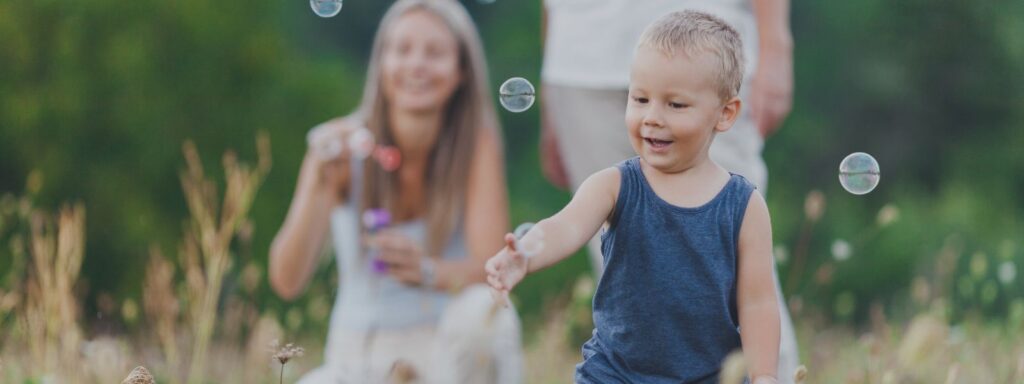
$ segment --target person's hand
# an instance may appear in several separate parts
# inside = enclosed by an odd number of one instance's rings
[[[401,283],[409,285],[421,285],[424,281],[422,270],[422,264],[427,256],[420,244],[408,237],[394,230],[384,230],[376,234],[369,236],[369,246],[378,249],[378,259],[387,265],[387,273]]]
[[[568,190],[569,186],[568,176],[561,156],[556,134],[553,124],[546,112],[547,108],[542,106],[541,111],[541,127],[539,149],[542,172],[546,179],[555,187],[562,190]]]
[[[775,49],[767,46],[762,48],[757,65],[757,69],[751,81],[750,105],[752,118],[762,136],[766,138],[775,132],[782,123],[791,110],[793,93],[793,75],[792,54],[790,50],[784,49]]]
[[[504,237],[507,245],[494,256],[487,261],[485,265],[485,270],[487,273],[487,281],[492,289],[492,296],[500,303],[507,307],[509,305],[508,298],[509,291],[519,283],[525,276],[528,271],[528,259],[520,252],[516,248],[515,241],[517,240],[513,234],[509,233]]]
[[[317,174],[317,186],[331,188],[338,186],[340,181],[346,180],[349,172],[348,159],[351,153],[346,143],[348,138],[354,129],[339,118],[322,124],[310,130],[307,136],[307,155],[312,162]]]

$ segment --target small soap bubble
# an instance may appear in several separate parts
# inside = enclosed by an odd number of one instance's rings
[[[324,160],[329,160],[340,155],[343,149],[343,143],[340,137],[332,133],[329,129],[324,126],[319,126],[311,130],[307,135],[307,145],[314,155]]]
[[[397,170],[401,164],[401,153],[396,147],[388,146],[380,146],[373,151],[373,156],[385,171],[391,172]]]
[[[878,185],[880,178],[880,170],[878,162],[869,154],[861,152],[857,152],[849,155],[842,160],[839,169],[839,179],[844,189],[853,194],[857,195],[861,195],[869,193]]]
[[[373,153],[375,146],[375,140],[372,134],[366,128],[359,128],[351,133],[348,138],[348,148],[352,155],[352,157],[360,160],[365,159]]]
[[[514,77],[505,81],[499,88],[499,99],[502,106],[509,111],[517,113],[522,112],[530,108],[533,104],[535,100],[535,87],[527,80],[520,77]]]
[[[514,231],[513,234],[516,239],[516,248],[525,256],[530,257],[540,252],[544,247],[544,233],[541,229],[536,227],[534,223],[527,222],[519,225]],[[523,240],[529,232],[531,238],[527,241],[523,241]]]
[[[310,0],[310,5],[315,14],[324,18],[332,17],[338,14],[342,8],[343,0]]]

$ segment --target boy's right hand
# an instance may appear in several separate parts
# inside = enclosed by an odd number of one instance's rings
[[[487,282],[492,288],[492,293],[496,301],[508,307],[509,303],[508,298],[509,291],[523,279],[528,271],[528,258],[516,249],[516,239],[513,234],[509,233],[505,235],[506,246],[494,256],[487,261],[485,265],[485,270],[487,274]]]

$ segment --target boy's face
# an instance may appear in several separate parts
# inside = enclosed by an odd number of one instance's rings
[[[632,64],[628,103],[625,120],[632,146],[645,162],[659,170],[670,173],[680,172],[697,164],[698,160],[706,158],[714,133],[728,130],[739,113],[740,101],[735,97],[725,102],[721,100],[715,80],[717,62],[710,53],[702,53],[689,57],[682,53],[670,57],[652,47],[639,47]]]

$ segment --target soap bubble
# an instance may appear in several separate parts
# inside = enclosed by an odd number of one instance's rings
[[[853,194],[860,195],[866,194],[870,192],[878,185],[880,178],[880,170],[878,162],[869,154],[861,152],[857,152],[849,155],[842,160],[839,169],[839,179],[844,189]]]
[[[401,152],[396,147],[390,146],[381,146],[373,150],[373,156],[385,171],[391,172],[397,170],[401,164]]]
[[[534,223],[527,222],[520,225],[514,230],[513,234],[516,239],[515,243],[517,250],[525,256],[530,257],[540,252],[544,247],[544,231],[536,227]],[[527,241],[523,241],[529,232],[531,238]]]
[[[324,18],[332,17],[338,14],[342,8],[343,0],[310,0],[310,5],[315,14]]]
[[[372,134],[366,128],[359,128],[351,133],[348,138],[348,148],[354,158],[362,160],[370,156],[373,152],[375,145],[375,140]]]
[[[333,133],[330,129],[322,125],[311,129],[307,135],[307,145],[313,154],[323,160],[329,160],[338,156],[342,153],[343,147],[342,139]]]
[[[517,113],[522,112],[530,108],[533,104],[535,100],[535,90],[532,84],[524,78],[518,77],[514,77],[505,81],[499,88],[499,99],[502,106],[509,111]]]

